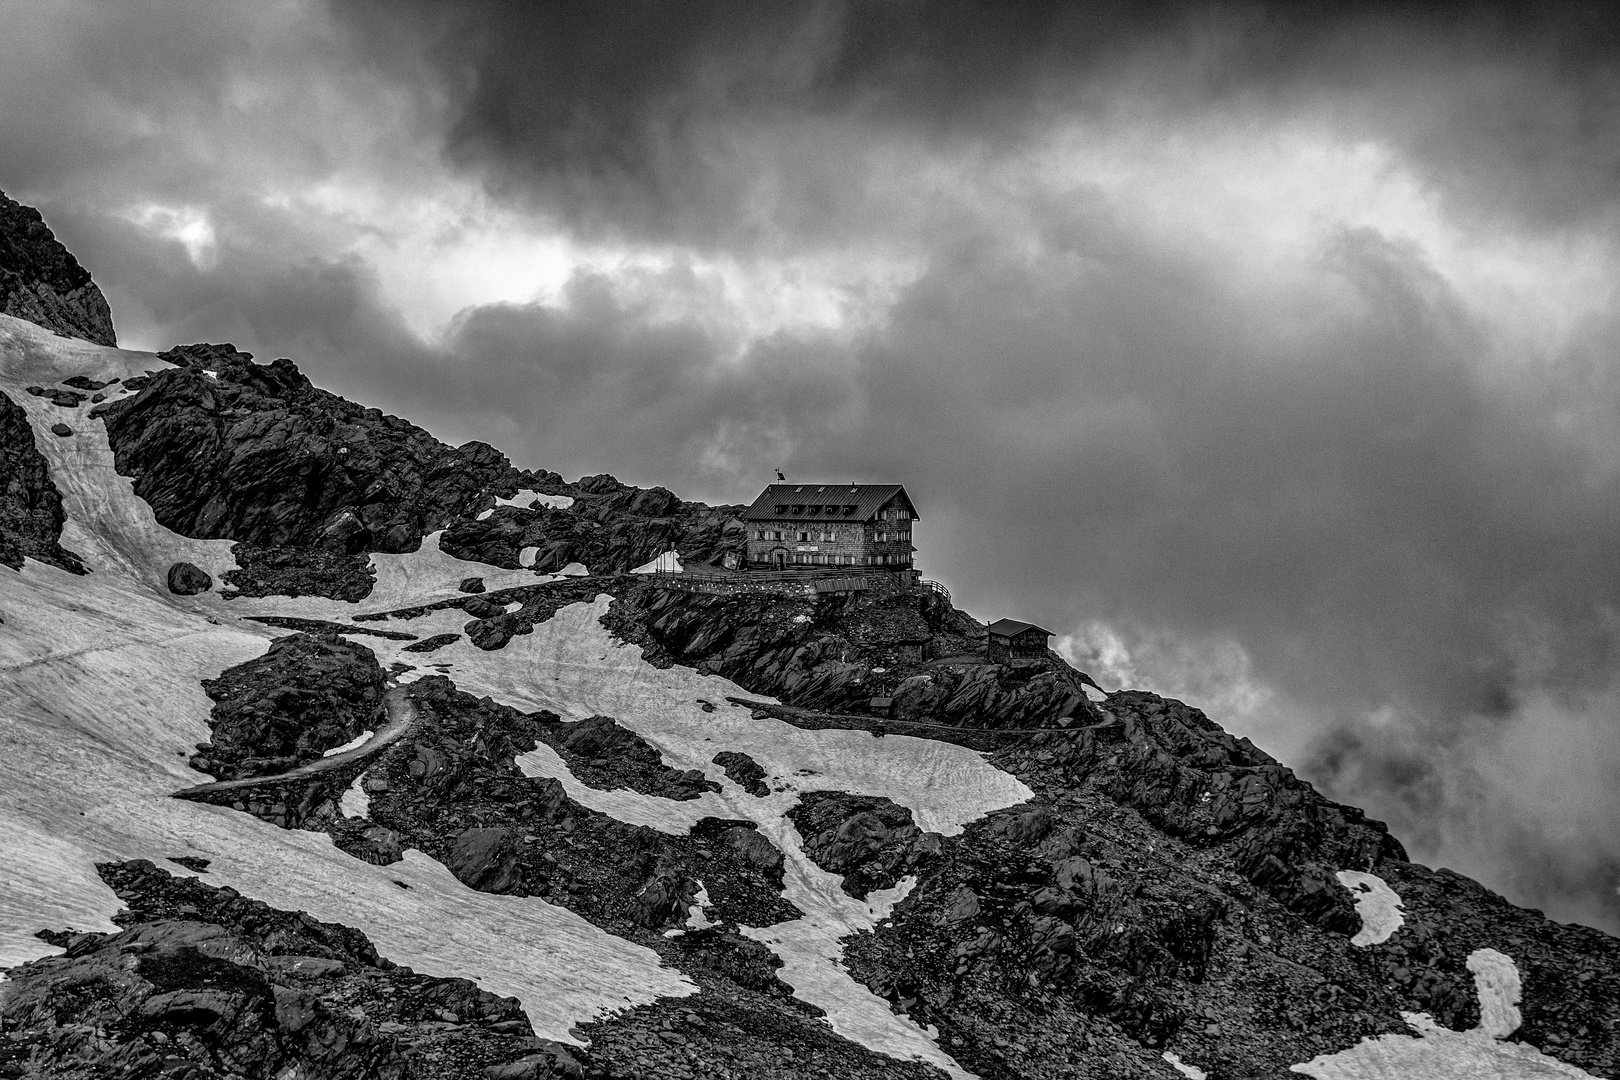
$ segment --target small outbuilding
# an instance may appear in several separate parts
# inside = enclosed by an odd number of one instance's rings
[[[1001,619],[988,626],[988,638],[987,657],[992,661],[1004,661],[1040,658],[1046,655],[1051,631],[1030,623],[1009,619]]]

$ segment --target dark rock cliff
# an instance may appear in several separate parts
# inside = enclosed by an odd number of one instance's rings
[[[86,269],[57,240],[36,209],[15,202],[0,192],[0,311],[68,335],[111,347],[117,344],[108,303]]]
[[[61,495],[49,475],[47,463],[38,448],[25,409],[0,392],[0,562],[20,571],[25,556],[80,574],[87,572],[78,556],[60,546],[60,538],[65,519]]]
[[[416,551],[422,537],[492,501],[490,493],[504,486],[514,491],[515,471],[501,452],[479,441],[452,449],[406,421],[358,405],[316,388],[288,359],[261,366],[230,345],[182,346],[159,356],[175,366],[152,375],[134,396],[100,406],[118,471],[129,477],[164,527],[193,538],[234,539],[258,547],[319,548],[342,554]]]

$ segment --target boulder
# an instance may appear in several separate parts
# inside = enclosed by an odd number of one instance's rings
[[[745,862],[765,870],[775,870],[783,865],[783,855],[770,841],[755,829],[742,826],[738,826],[727,830],[723,835],[723,839],[732,847]]]
[[[209,574],[194,564],[184,561],[173,563],[167,573],[167,586],[170,592],[177,595],[191,596],[209,590],[213,584],[213,580]]]
[[[454,840],[447,867],[463,883],[479,891],[502,894],[515,892],[521,881],[521,873],[510,831],[504,827],[474,828],[463,831]]]
[[[73,429],[66,424],[61,422],[57,422],[52,425],[50,430],[59,437],[70,437],[73,433]]]

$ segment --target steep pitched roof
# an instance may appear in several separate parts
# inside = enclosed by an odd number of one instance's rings
[[[879,510],[898,494],[915,519],[919,517],[903,486],[895,484],[822,485],[814,484],[772,484],[767,487],[742,516],[747,520],[867,521],[873,519]]]
[[[993,623],[987,628],[991,635],[1011,638],[1027,631],[1033,630],[1048,636],[1052,636],[1054,632],[1033,624],[1016,620],[1004,618]]]

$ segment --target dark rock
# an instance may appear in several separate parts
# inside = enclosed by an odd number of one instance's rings
[[[205,873],[211,863],[209,859],[193,856],[170,856],[169,861],[199,873]]]
[[[39,386],[30,386],[25,388],[29,394],[50,400],[56,406],[66,408],[76,408],[86,400],[86,395],[56,388],[47,388]]]
[[[417,653],[430,653],[461,640],[462,634],[446,633],[431,636],[405,646],[402,651]]]
[[[740,554],[746,546],[745,534],[735,519],[742,507],[711,507],[698,503],[683,503],[664,488],[640,489],[589,478],[566,490],[576,501],[567,509],[498,507],[485,519],[470,518],[453,524],[441,538],[441,549],[457,557],[515,569],[524,547],[538,548],[532,569],[544,573],[557,572],[572,562],[582,563],[598,574],[626,572],[671,549],[679,551],[685,561],[719,565],[727,552]]]
[[[243,616],[246,620],[268,625],[320,635],[338,634],[376,637],[397,641],[415,642],[417,638],[412,634],[328,621],[287,616]]]
[[[516,628],[511,620],[502,615],[494,618],[477,619],[464,625],[463,630],[471,642],[480,649],[487,651],[493,651],[504,647],[510,640]]]
[[[755,829],[742,826],[729,828],[722,837],[744,861],[765,870],[773,870],[780,871],[783,865],[783,857],[780,851]]]
[[[488,619],[505,613],[505,606],[479,597],[475,597],[462,604],[463,609],[472,617],[478,619]]]
[[[61,495],[51,479],[47,462],[39,449],[25,410],[4,393],[0,393],[0,563],[21,571],[25,556],[80,575],[87,572],[80,558],[59,544],[65,517]]]
[[[549,1061],[547,1076],[584,1076],[579,1061],[563,1047],[535,1038],[517,1000],[498,997],[465,980],[423,976],[383,958],[360,932],[162,872],[146,861],[97,866],[125,908],[113,918],[122,930],[112,934],[45,933],[68,952],[11,969],[0,1007],[0,1075],[83,1077],[308,1077],[314,1080],[403,1080],[404,1076],[471,1077],[482,1073],[482,1063],[539,1055]],[[421,1068],[422,1045],[437,1045],[457,1063],[446,1071]],[[446,1014],[460,1021],[447,1031]]]
[[[182,561],[172,564],[167,573],[167,585],[170,592],[179,595],[194,595],[209,590],[213,584],[213,578],[200,568],[189,562]]]
[[[462,882],[472,888],[491,893],[510,893],[516,891],[521,881],[521,873],[510,833],[506,828],[470,828],[456,837],[447,867]]]
[[[59,437],[70,437],[73,433],[73,429],[64,423],[58,422],[52,425],[50,430]]]
[[[212,746],[208,756],[209,771],[221,779],[277,773],[321,757],[326,749],[348,742],[367,729],[378,730],[385,722],[382,706],[384,675],[372,650],[333,635],[299,634],[274,640],[266,654],[225,671],[216,679],[203,681],[203,689],[214,702],[210,718]]]
[[[558,724],[540,731],[540,736],[558,752],[578,779],[589,785],[607,790],[626,788],[643,794],[679,800],[699,799],[704,791],[720,791],[720,785],[707,779],[699,770],[676,770],[665,764],[659,752],[636,733],[620,725],[610,717],[595,716],[574,724]]]
[[[804,852],[823,870],[843,875],[842,890],[860,900],[874,890],[893,887],[906,872],[940,850],[939,835],[923,833],[913,822],[910,811],[885,798],[826,791],[804,792],[800,803],[787,813],[803,837]]]
[[[238,567],[225,573],[222,580],[231,590],[221,594],[227,599],[241,596],[314,595],[347,602],[357,602],[369,595],[374,583],[374,574],[366,555],[349,555],[317,548],[261,547],[239,543],[232,548]]]
[[[55,237],[37,210],[13,201],[0,192],[0,312],[33,322],[64,334],[108,346],[116,345],[116,338],[107,301],[88,273]]]
[[[101,390],[117,381],[116,379],[106,382],[98,381],[82,375],[75,375],[61,381],[65,385],[80,390],[92,392]]]
[[[765,772],[749,755],[734,751],[723,751],[714,755],[713,763],[721,766],[727,777],[748,793],[756,797],[765,797],[769,795],[769,789],[764,782]]]
[[[471,594],[479,594],[485,591],[484,579],[481,577],[469,577],[461,581],[458,587],[460,592]]]
[[[235,539],[260,548],[318,548],[338,554],[415,551],[422,537],[490,503],[492,490],[511,490],[516,475],[503,455],[482,442],[451,449],[407,422],[314,388],[290,360],[260,366],[230,345],[190,345],[160,355],[174,367],[156,373],[137,395],[96,406],[105,420],[116,463],[164,526],[190,537]]]

